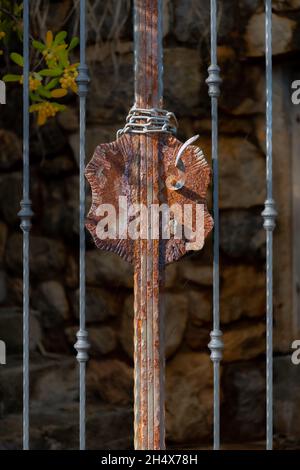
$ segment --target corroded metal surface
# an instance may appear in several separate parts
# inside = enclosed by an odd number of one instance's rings
[[[163,296],[163,276],[165,264],[177,260],[186,253],[188,246],[184,236],[177,239],[173,236],[168,239],[161,239],[161,222],[154,221],[151,216],[151,205],[165,203],[170,207],[176,203],[181,207],[185,204],[194,205],[202,203],[204,207],[204,236],[212,229],[213,222],[207,211],[205,199],[210,177],[210,170],[200,149],[194,146],[187,146],[182,155],[182,161],[185,167],[185,179],[184,186],[178,190],[171,189],[178,178],[178,170],[175,166],[176,157],[182,143],[169,133],[143,133],[141,134],[124,134],[114,142],[98,146],[93,157],[86,170],[86,175],[92,190],[92,206],[88,216],[87,226],[99,248],[116,253],[134,265],[134,391],[135,398],[134,409],[134,430],[135,450],[150,449],[157,450],[165,448],[164,387],[164,319]],[[162,0],[135,0],[135,107],[143,109],[162,109]],[[126,197],[127,205],[137,204],[146,206],[146,212],[140,211],[140,228],[146,227],[146,235],[134,240],[127,237],[110,237],[106,239],[99,238],[97,228],[100,218],[98,207],[103,204],[111,204],[116,208],[117,218],[120,214],[119,203],[119,196]],[[159,227],[159,238],[153,238],[151,234],[157,223]],[[128,226],[131,221],[130,213],[125,219],[124,226]],[[175,222],[184,226],[186,221],[178,220],[174,215]]]
[[[116,210],[116,221],[123,216],[123,205],[119,210],[119,197],[122,196],[127,199],[127,209],[131,205],[141,202],[148,206],[150,201],[141,199],[139,195],[141,154],[144,148],[141,144],[141,136],[137,135],[126,134],[114,142],[99,145],[86,168],[86,175],[92,190],[92,205],[89,212],[86,226],[92,235],[97,247],[101,249],[114,252],[130,263],[134,264],[134,251],[135,241],[129,238],[119,239],[102,239],[97,236],[97,225],[104,215],[97,215],[98,207],[102,204],[111,204]],[[182,157],[185,165],[186,177],[184,186],[179,192],[168,188],[167,181],[177,178],[177,171],[174,162],[182,143],[174,137],[168,134],[163,134],[158,139],[156,135],[143,136],[144,143],[147,147],[146,151],[151,164],[147,166],[148,180],[152,179],[152,174],[155,170],[153,161],[149,156],[153,146],[157,146],[157,176],[153,175],[158,180],[157,199],[152,201],[153,203],[166,204],[170,207],[176,203],[182,207],[186,204],[202,203],[205,207],[204,218],[205,238],[212,228],[213,223],[206,206],[206,194],[210,179],[210,169],[200,149],[195,146],[189,146],[185,151]],[[186,253],[188,240],[184,238],[178,240],[171,232],[171,238],[160,244],[160,257],[164,265],[176,261]],[[127,210],[126,228],[132,219],[132,215]],[[193,220],[193,230],[197,229]],[[119,229],[116,225],[116,234]]]

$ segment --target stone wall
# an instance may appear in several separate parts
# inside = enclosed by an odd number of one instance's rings
[[[265,197],[264,64],[264,27],[263,2],[259,0],[222,0],[220,4],[218,54],[223,80],[220,102],[221,316],[225,346],[222,374],[222,440],[229,445],[263,440],[265,433],[265,236],[260,215]],[[68,110],[39,130],[32,124],[31,141],[31,181],[34,216],[31,241],[31,411],[32,447],[46,449],[76,448],[78,444],[78,378],[73,346],[78,325],[78,128],[77,103],[70,101]],[[87,323],[92,346],[87,375],[88,402],[87,443],[89,448],[123,449],[132,446],[133,364],[133,304],[131,267],[114,255],[97,251],[88,237],[86,261],[87,287]],[[212,326],[212,241],[209,237],[204,250],[168,267],[166,282],[166,408],[168,445],[177,448],[209,445],[212,439],[212,369],[207,347]],[[274,22],[275,190],[280,212],[276,234],[275,315],[276,356],[275,361],[275,421],[276,443],[277,447],[297,446],[300,417],[298,399],[287,386],[300,387],[299,375],[287,356],[292,339],[291,290],[291,197],[286,185],[292,172],[290,158],[291,138],[288,121],[289,75],[299,67],[300,0],[274,0]],[[0,110],[0,337],[7,342],[8,353],[7,366],[1,368],[0,393],[1,405],[0,448],[15,448],[21,446],[22,259],[22,241],[17,214],[21,197],[22,177],[22,135],[20,89],[8,88],[8,105]],[[209,0],[165,0],[164,21],[165,107],[176,113],[180,124],[178,136],[183,140],[200,132],[202,149],[210,162],[210,105],[205,82],[209,60]],[[88,102],[87,159],[91,157],[96,144],[113,140],[117,129],[122,126],[133,99],[133,48],[129,2],[122,0],[121,15],[123,26],[117,38],[109,33],[114,29],[113,14],[120,0],[108,1],[97,2],[95,14],[100,15],[109,3],[100,34],[96,35],[90,18],[88,57],[92,78]],[[49,27],[59,29],[72,8],[72,1],[51,2],[54,14],[49,16]],[[73,30],[72,15],[64,27]]]

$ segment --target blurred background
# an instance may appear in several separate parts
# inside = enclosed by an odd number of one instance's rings
[[[265,433],[265,238],[261,214],[265,197],[265,153],[264,2],[260,0],[219,0],[218,58],[223,80],[220,102],[221,320],[225,346],[221,372],[221,439],[225,448],[263,448]],[[64,112],[54,107],[53,118],[39,108],[32,109],[30,148],[31,170],[31,193],[34,214],[31,241],[31,449],[78,449],[78,369],[73,346],[78,328],[78,199],[78,166],[79,146],[78,107],[73,70],[64,70],[62,77],[72,79],[65,86],[69,94],[55,97]],[[300,448],[300,366],[291,365],[291,342],[299,337],[299,239],[294,222],[299,215],[297,211],[300,108],[291,103],[291,82],[300,78],[300,0],[273,0],[274,93],[274,181],[278,215],[274,253],[274,406],[275,448]],[[127,449],[132,447],[133,399],[133,282],[131,267],[115,255],[97,251],[87,233],[86,273],[87,277],[87,321],[91,347],[87,375],[87,447],[91,449]],[[166,423],[168,448],[210,448],[212,441],[213,397],[212,366],[207,346],[212,325],[212,239],[210,235],[202,252],[190,254],[167,268],[166,289]],[[22,448],[22,238],[18,216],[22,187],[22,87],[19,79],[10,77],[7,87],[7,104],[0,107],[0,335],[7,345],[7,364],[0,367],[0,449]],[[133,102],[133,65],[132,0],[88,0],[88,36],[87,57],[91,79],[88,97],[87,158],[88,162],[97,144],[113,141]],[[199,143],[210,163],[210,102],[205,81],[210,60],[209,0],[164,0],[164,107],[175,113],[179,121],[178,137],[183,141],[195,134],[200,133]],[[67,35],[60,44],[69,43],[78,33],[78,1],[32,1],[31,36],[43,44],[32,49],[32,80],[40,81],[38,54],[42,54],[50,70],[54,43],[57,32],[66,31]],[[4,33],[0,42],[0,76],[22,74],[19,57],[10,53],[22,54],[21,2],[0,0],[0,28]],[[69,66],[78,62],[78,47],[75,40],[68,53]],[[31,83],[32,104],[41,105],[37,99],[39,83]],[[54,102],[52,90],[64,84],[60,81],[47,93],[40,90],[46,101]],[[88,187],[87,207],[91,204]]]

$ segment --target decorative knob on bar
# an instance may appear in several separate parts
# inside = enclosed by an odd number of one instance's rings
[[[81,65],[77,68],[79,73],[77,78],[76,81],[78,85],[78,94],[81,98],[87,96],[88,91],[88,87],[90,80],[90,78],[88,72],[88,67],[85,63],[85,65]]]
[[[211,339],[211,340],[208,345],[209,348],[211,352],[211,360],[214,362],[220,362],[222,358],[222,352],[224,348],[224,344],[222,340],[222,338],[223,334],[221,330],[214,330],[210,333]]]
[[[208,69],[209,75],[209,76],[206,80],[206,82],[209,87],[209,96],[214,97],[219,97],[220,93],[220,85],[222,82],[222,80],[220,76],[220,69],[218,65],[210,65]]]
[[[31,227],[31,218],[32,218],[34,214],[32,210],[31,209],[31,200],[24,201],[22,200],[20,204],[21,205],[21,209],[18,213],[19,218],[20,216],[21,222],[20,226],[23,231],[29,232]]]
[[[87,339],[88,337],[88,332],[85,330],[80,329],[76,334],[77,338],[77,342],[75,343],[74,347],[77,351],[77,358],[78,362],[87,362],[88,360],[88,351],[90,347],[90,345]]]
[[[262,213],[262,217],[264,218],[264,223],[263,225],[266,231],[272,231],[275,229],[276,223],[275,221],[277,216],[276,205],[274,200],[272,199],[267,199],[265,202],[265,208]]]

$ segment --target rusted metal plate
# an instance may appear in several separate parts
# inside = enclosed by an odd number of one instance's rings
[[[128,134],[111,143],[99,145],[86,169],[86,175],[92,190],[92,205],[88,215],[87,226],[98,248],[114,252],[130,263],[134,263],[134,240],[130,239],[127,229],[135,218],[129,208],[141,202],[138,192],[140,185],[138,170],[140,165],[140,136]],[[210,169],[200,149],[195,146],[189,146],[181,157],[185,165],[186,177],[184,187],[179,190],[168,189],[167,180],[178,179],[178,171],[174,164],[176,156],[182,143],[169,134],[159,136],[158,177],[158,204],[167,204],[170,208],[178,203],[182,208],[191,206],[193,218],[192,229],[196,231],[195,218],[195,204],[204,204],[204,236],[206,237],[213,227],[213,220],[207,210],[206,198],[207,190],[210,180]],[[188,251],[190,240],[184,237],[184,227],[181,231],[183,235],[182,239],[177,239],[175,234],[171,231],[169,239],[160,244],[160,256],[165,264],[176,261]],[[101,222],[107,213],[98,211],[103,204],[110,204],[115,208],[116,214],[115,219],[116,225],[110,232],[115,238],[100,239],[97,234]],[[152,144],[157,136],[149,135],[146,139]],[[139,213],[137,212],[135,219],[138,219]],[[120,232],[124,238],[119,237]],[[173,218],[176,220],[176,213]]]

